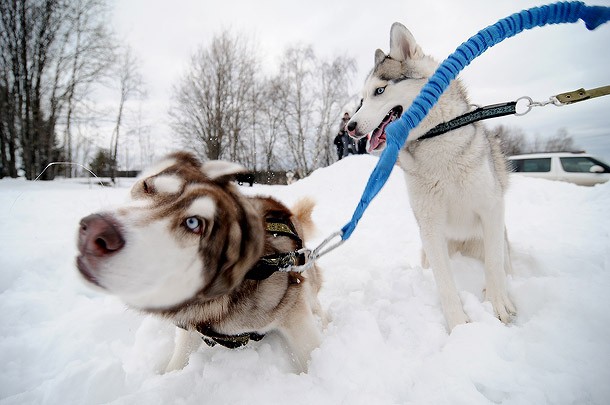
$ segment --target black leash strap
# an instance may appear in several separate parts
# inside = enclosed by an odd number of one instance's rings
[[[445,133],[481,120],[516,114],[517,101],[505,103],[496,104],[478,108],[468,113],[464,114],[449,121],[439,124],[417,139],[417,141],[432,138]]]

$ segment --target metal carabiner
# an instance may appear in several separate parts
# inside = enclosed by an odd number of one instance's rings
[[[522,96],[515,101],[516,105],[516,109],[519,107],[519,102],[524,100],[528,103],[524,106],[526,110],[522,112],[515,112],[514,115],[517,116],[523,116],[527,114],[531,111],[533,107],[543,107],[547,105],[552,104],[556,106],[562,106],[566,104],[558,100],[557,96],[551,96],[548,100],[543,102],[533,101],[531,97],[527,96]]]
[[[340,246],[345,241],[342,239],[327,247],[331,242],[331,241],[337,237],[342,237],[343,233],[341,230],[333,233],[316,247],[313,251],[308,249],[302,249],[296,252],[305,254],[305,264],[298,266],[291,266],[280,269],[283,272],[293,272],[300,273],[304,272],[312,267],[317,259]]]

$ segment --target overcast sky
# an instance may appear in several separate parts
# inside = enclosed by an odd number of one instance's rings
[[[356,59],[358,71],[352,84],[352,92],[358,93],[366,75],[372,67],[375,48],[389,51],[389,28],[394,21],[401,22],[410,29],[424,51],[441,62],[463,42],[483,28],[511,14],[523,9],[550,3],[546,1],[524,0],[437,0],[433,1],[313,0],[297,3],[275,0],[229,0],[221,1],[187,0],[115,0],[113,11],[113,25],[120,38],[132,47],[140,62],[142,73],[148,89],[145,111],[154,128],[153,133],[171,140],[167,119],[172,87],[184,72],[192,53],[200,46],[209,44],[212,37],[227,28],[237,33],[254,37],[259,47],[267,69],[272,70],[285,47],[299,43],[311,44],[319,57],[345,55]],[[552,95],[581,88],[591,88],[610,85],[610,23],[590,32],[580,23],[532,29],[492,47],[464,70],[461,77],[468,89],[472,103],[483,105],[510,101],[526,95],[542,102]],[[555,135],[559,129],[565,128],[578,145],[610,162],[610,95],[568,106],[536,108],[525,117],[509,117],[488,121],[488,125],[502,124],[522,128],[529,137]],[[610,6],[610,0],[596,0],[585,4]]]

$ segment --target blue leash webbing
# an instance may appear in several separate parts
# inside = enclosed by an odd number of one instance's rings
[[[350,221],[341,229],[340,235],[343,242],[350,237],[368,206],[385,184],[397,160],[399,151],[406,141],[410,131],[422,121],[452,81],[470,62],[494,45],[525,30],[550,24],[575,23],[579,20],[583,20],[587,29],[592,30],[610,20],[610,7],[588,6],[581,2],[561,2],[529,9],[514,14],[480,31],[461,45],[446,59],[440,65],[408,109],[400,118],[386,127],[386,146],[376,166],[370,176],[361,198]]]

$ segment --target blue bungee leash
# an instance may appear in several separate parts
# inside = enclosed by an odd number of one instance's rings
[[[610,7],[596,6],[588,6],[581,2],[560,2],[528,9],[500,20],[496,23],[480,31],[458,47],[455,52],[442,62],[409,108],[400,118],[387,126],[385,130],[387,135],[386,146],[369,178],[361,198],[350,221],[339,231],[333,233],[312,251],[307,251],[308,259],[304,265],[284,269],[285,271],[302,272],[311,267],[316,259],[339,246],[350,237],[368,206],[385,184],[397,160],[399,151],[405,143],[410,132],[414,128],[423,120],[453,79],[473,60],[494,45],[525,30],[550,24],[573,23],[583,20],[587,29],[591,31],[610,20]]]

